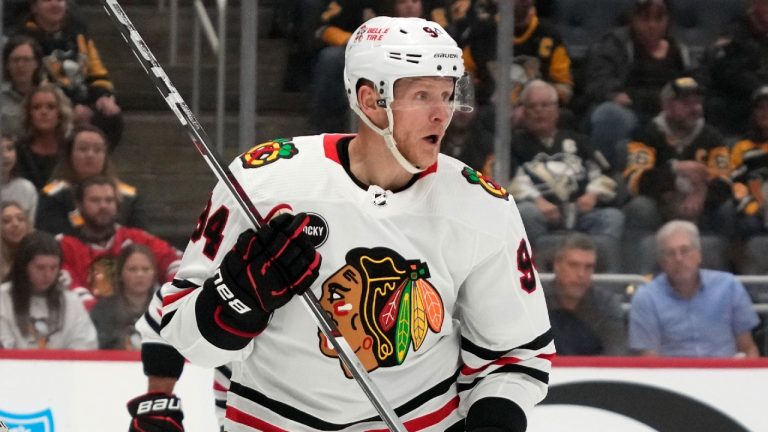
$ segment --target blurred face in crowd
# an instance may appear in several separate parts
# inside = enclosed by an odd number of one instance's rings
[[[422,17],[423,9],[421,0],[395,0],[394,10],[396,17]]]
[[[156,273],[155,266],[151,258],[144,253],[140,252],[133,252],[125,261],[120,275],[124,292],[131,294],[141,295],[146,294],[154,289],[154,283],[156,279]]]
[[[117,200],[115,188],[111,185],[107,184],[92,184],[86,188],[83,194],[83,202],[79,203],[80,209],[85,225],[92,228],[101,230],[110,228],[115,224],[117,213]]]
[[[697,280],[699,268],[700,268],[702,257],[700,249],[695,245],[693,240],[689,234],[685,232],[674,232],[669,234],[666,238],[662,239],[659,245],[658,250],[660,257],[660,265],[662,269],[667,275],[672,285],[687,284]]]
[[[762,134],[768,135],[768,98],[764,98],[757,102],[753,110],[753,117],[755,125]]]
[[[66,0],[34,0],[31,5],[31,11],[36,23],[46,30],[51,30],[60,28],[65,20],[67,9],[67,5]]]
[[[700,95],[694,94],[671,99],[663,103],[664,114],[666,119],[669,124],[678,129],[687,130],[692,130],[703,116],[703,101]]]
[[[554,270],[558,296],[574,300],[580,300],[586,293],[591,285],[592,279],[596,264],[596,251],[574,248],[565,251],[554,261]]]
[[[27,267],[28,276],[31,290],[33,294],[41,294],[45,292],[56,283],[59,275],[60,265],[60,258],[55,255],[36,255],[29,263]]]
[[[558,100],[556,91],[552,87],[534,86],[529,89],[523,102],[523,124],[526,130],[536,136],[541,138],[553,136],[556,131],[559,114]]]
[[[0,214],[1,228],[1,235],[3,240],[7,243],[13,245],[18,245],[22,238],[32,230],[26,212],[17,205],[13,204],[5,206]]]
[[[72,150],[71,159],[72,167],[81,179],[100,174],[103,172],[106,161],[107,147],[105,142],[101,135],[92,131],[80,131],[74,139]]]
[[[37,91],[32,95],[29,107],[30,111],[29,115],[33,129],[40,133],[54,133],[60,121],[60,114],[58,108],[58,102],[56,96],[53,92],[45,91]]]
[[[39,66],[34,54],[34,51],[30,45],[22,44],[15,48],[10,52],[6,60],[6,66],[12,87],[18,91],[25,93],[34,85],[34,74]]]
[[[404,78],[397,81],[394,88],[394,100],[391,105],[394,119],[394,136],[398,149],[409,162],[420,167],[429,167],[436,162],[440,149],[440,145],[446,129],[451,120],[453,112],[453,106],[450,100],[454,90],[454,83],[452,78]]]
[[[17,158],[17,154],[15,146],[12,140],[5,137],[1,137],[0,140],[0,150],[2,158],[0,160],[2,164],[2,171],[4,178],[7,178],[9,171],[13,169],[16,164]]]
[[[641,45],[649,47],[653,47],[666,36],[669,24],[669,19],[666,7],[661,1],[654,0],[652,4],[642,8],[633,14],[630,25],[634,36]]]

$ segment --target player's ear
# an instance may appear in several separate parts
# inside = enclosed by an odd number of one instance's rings
[[[359,85],[357,91],[358,102],[360,106],[361,110],[367,114],[371,114],[370,110],[377,110],[377,105],[378,95],[375,90],[372,83],[366,83]]]

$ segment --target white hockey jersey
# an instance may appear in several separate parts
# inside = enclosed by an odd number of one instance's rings
[[[259,145],[237,158],[229,168],[263,216],[287,205],[295,212],[308,212],[312,221],[306,229],[323,258],[319,277],[311,289],[359,357],[375,383],[409,430],[443,431],[461,422],[473,402],[484,397],[504,397],[528,411],[546,395],[551,359],[555,351],[542,289],[521,220],[511,197],[492,180],[446,156],[396,193],[360,183],[349,173],[346,146],[351,136],[324,135],[277,140]],[[267,328],[241,351],[226,351],[204,338],[196,324],[195,301],[205,280],[211,277],[242,231],[250,228],[249,221],[221,183],[214,190],[186,250],[175,282],[163,286],[162,336],[192,362],[210,367],[232,362],[231,385],[227,402],[227,431],[354,431],[387,430],[369,401],[345,369],[299,298],[275,311]]]

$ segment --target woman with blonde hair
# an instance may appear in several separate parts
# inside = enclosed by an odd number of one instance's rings
[[[65,142],[72,130],[72,107],[68,98],[59,88],[52,84],[42,84],[31,92],[25,99],[22,106],[20,129],[21,136],[17,145],[19,174],[33,183],[37,189],[41,189],[50,178],[54,168],[60,159],[60,155]]]

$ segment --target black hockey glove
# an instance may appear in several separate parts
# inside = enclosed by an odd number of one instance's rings
[[[310,287],[318,276],[321,257],[315,250],[309,238],[303,231],[309,220],[305,213],[294,215],[285,213],[278,216],[257,231],[247,230],[240,235],[233,249],[224,258],[216,275],[206,281],[196,305],[199,329],[204,337],[219,348],[230,350],[241,349],[265,328],[272,312],[285,304],[296,294],[301,294]]]
[[[155,392],[142,395],[129,401],[127,404],[128,411],[132,418],[128,432],[183,432],[184,428],[182,422],[184,416],[181,407],[180,399],[175,396],[159,392]]]

